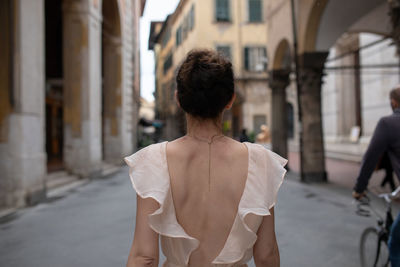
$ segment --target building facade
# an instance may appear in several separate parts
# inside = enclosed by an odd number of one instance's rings
[[[399,83],[400,19],[400,1],[396,0],[300,0],[294,1],[270,0],[265,8],[268,37],[267,48],[271,52],[270,77],[269,81],[272,91],[272,148],[286,158],[289,147],[300,152],[301,178],[306,181],[326,181],[325,157],[330,156],[350,160],[360,160],[368,144],[369,140],[379,118],[390,113],[388,92]],[[288,138],[288,133],[292,133],[292,138]],[[296,58],[298,68],[295,72]],[[359,128],[361,136],[356,135]]]
[[[134,150],[139,103],[139,20],[145,4],[145,0],[7,0],[1,2],[0,24],[2,29],[0,43],[1,48],[0,127],[0,207],[17,207],[35,203],[45,198],[48,173],[61,169],[80,177],[90,177],[98,175],[101,171],[103,162],[120,163],[124,155],[130,154]]]
[[[172,139],[184,134],[185,128],[183,114],[177,107],[174,99],[175,81],[175,76],[177,69],[189,51],[196,48],[207,48],[216,50],[223,54],[232,61],[235,75],[235,89],[237,98],[230,112],[225,113],[223,125],[225,132],[234,137],[238,137],[242,128],[246,128],[250,132],[259,133],[261,124],[270,124],[270,92],[267,81],[268,58],[267,43],[266,20],[264,12],[264,7],[268,1],[260,0],[237,1],[219,0],[181,0],[176,9],[164,22],[153,22],[149,42],[149,48],[155,52],[156,70],[156,105],[158,117],[166,122],[165,131],[165,139]]]
[[[155,50],[156,66],[156,91],[158,114],[170,122],[170,132],[180,128],[173,124],[177,120],[171,115],[178,114],[173,97],[174,75],[179,64],[190,49],[205,47],[219,50],[231,58],[235,69],[237,101],[225,119],[226,126],[234,137],[240,128],[256,129],[258,125],[265,122],[270,126],[272,139],[272,150],[287,158],[289,149],[299,151],[301,176],[304,181],[326,181],[325,156],[360,161],[379,118],[391,113],[387,93],[399,83],[400,19],[400,0],[280,0],[258,1],[220,0],[204,1],[182,0],[173,14],[164,22],[154,22],[149,42],[150,49]],[[175,137],[167,134],[167,139]]]

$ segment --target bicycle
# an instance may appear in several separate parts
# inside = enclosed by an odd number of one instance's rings
[[[393,223],[392,207],[391,205],[392,201],[400,192],[400,186],[394,192],[377,195],[378,197],[384,199],[386,206],[386,215],[384,220],[370,204],[370,198],[367,196],[363,197],[359,202],[357,206],[357,214],[361,216],[368,217],[371,215],[370,210],[374,214],[377,220],[377,227],[367,227],[362,233],[360,241],[360,261],[362,267],[390,267],[389,256],[388,243],[391,227]]]

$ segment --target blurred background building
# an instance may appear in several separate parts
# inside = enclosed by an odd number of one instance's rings
[[[234,65],[236,93],[237,97],[231,111],[226,113],[224,119],[224,129],[226,133],[237,138],[239,137],[241,129],[245,128],[259,134],[261,124],[270,124],[270,91],[268,90],[267,77],[268,59],[266,46],[267,34],[263,8],[268,1],[261,0],[243,1],[184,0],[179,2],[178,7],[164,22],[152,22],[149,40],[149,48],[155,51],[156,71],[156,85],[157,117],[166,121],[164,139],[172,139],[182,135],[185,130],[183,113],[176,107],[174,99],[175,81],[175,76],[177,69],[189,51],[195,48],[209,48],[217,50],[231,60]]]
[[[269,78],[273,96],[272,109],[273,118],[272,127],[272,137],[273,149],[283,155],[287,156],[289,138],[289,151],[298,151],[300,155],[300,171],[303,180],[323,181],[327,179],[325,159],[331,157],[347,160],[360,161],[379,118],[390,114],[389,91],[399,83],[400,74],[399,67],[399,31],[400,1],[373,0],[351,1],[334,0],[302,1],[290,1],[270,0],[266,8],[268,39],[267,50],[271,55],[270,74]],[[297,57],[297,80],[295,65]]]
[[[327,157],[359,162],[368,144],[376,124],[380,117],[391,114],[388,92],[399,83],[400,71],[399,53],[400,49],[400,0],[394,0],[248,0],[181,0],[176,9],[165,21],[154,21],[151,25],[149,40],[149,49],[154,50],[156,65],[156,117],[167,122],[163,137],[169,140],[184,134],[184,116],[174,103],[175,77],[176,71],[187,52],[194,48],[213,48],[223,53],[232,60],[236,76],[236,87],[237,99],[233,108],[224,117],[224,131],[236,138],[243,127],[257,133],[261,124],[267,124],[271,129],[272,149],[283,156],[300,158],[300,165],[292,169],[300,172],[303,181],[327,181],[325,161]]]
[[[145,5],[145,0],[5,0],[0,2],[0,59],[0,204],[0,208],[21,206],[35,203],[45,197],[46,190],[52,179],[64,175],[51,175],[55,171],[64,170],[65,174],[81,177],[92,177],[102,172],[106,163],[111,164],[120,163],[124,156],[134,151],[135,146],[140,98],[139,61],[139,20]]]

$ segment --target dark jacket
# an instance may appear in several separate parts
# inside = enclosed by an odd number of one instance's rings
[[[363,192],[367,188],[368,182],[373,172],[377,165],[380,158],[386,150],[387,152],[394,171],[399,180],[400,178],[400,108],[397,108],[392,115],[384,117],[379,120],[368,148],[363,158],[360,170],[354,190],[359,193]]]

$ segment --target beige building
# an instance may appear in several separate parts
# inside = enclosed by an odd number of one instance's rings
[[[122,162],[123,156],[133,152],[135,145],[137,120],[139,108],[139,20],[144,8],[146,0],[0,0],[0,65],[0,208],[22,206],[35,203],[46,197],[47,186],[52,172],[62,170],[67,174],[79,177],[97,177],[103,169],[104,162],[114,164]]]
[[[270,124],[270,92],[267,81],[268,57],[267,44],[266,19],[263,10],[268,1],[260,0],[249,0],[245,1],[233,0],[181,0],[174,13],[169,16],[164,22],[152,22],[149,43],[149,48],[155,51],[156,69],[156,105],[158,118],[166,121],[165,138],[170,139],[175,138],[184,133],[183,115],[177,108],[173,98],[175,87],[175,74],[179,65],[190,50],[196,48],[210,48],[221,52],[232,61],[235,74],[237,99],[231,111],[224,115],[224,130],[233,136],[238,137],[242,128],[246,128],[250,132],[259,133],[261,124]]]

